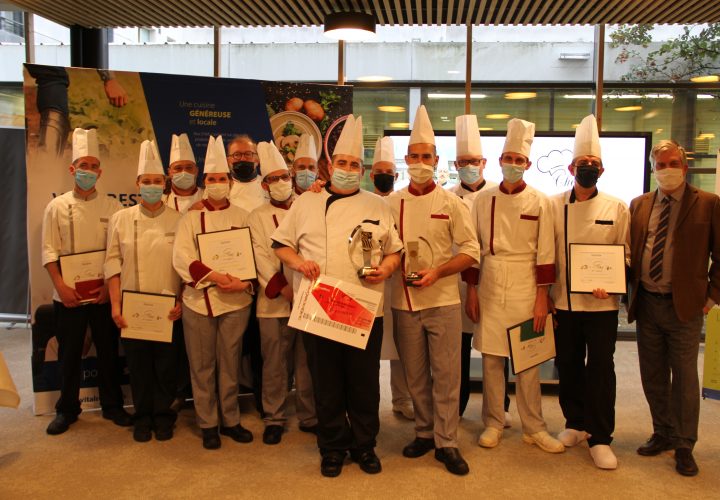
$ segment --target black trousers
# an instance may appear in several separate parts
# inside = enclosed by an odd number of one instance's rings
[[[592,436],[587,440],[590,446],[598,444],[610,445],[615,423],[616,378],[614,368],[614,356],[618,324],[618,311],[588,312],[573,312],[558,310],[556,316],[559,326],[555,329],[556,355],[555,361],[559,375],[559,402],[566,420],[566,428],[586,431]]]
[[[459,415],[463,415],[469,401],[470,395],[470,368],[472,345],[473,333],[463,332],[462,336],[461,357],[461,382],[459,408]],[[508,394],[509,362],[506,358],[505,367],[505,380],[506,386],[504,404],[505,412],[509,411],[510,400]]]
[[[60,302],[54,301],[56,332],[59,349],[58,355],[62,380],[61,385],[61,395],[56,405],[56,412],[71,415],[79,415],[81,411],[79,395],[81,376],[81,365],[85,336],[88,325],[90,326],[91,336],[97,352],[98,388],[101,407],[105,412],[123,407],[123,397],[120,385],[120,372],[118,350],[119,333],[111,317],[110,304],[89,304],[73,308],[67,308]]]
[[[177,394],[176,382],[177,378],[177,348],[171,343],[132,339],[122,339],[129,371],[133,402],[135,410],[134,421],[135,428],[160,429],[171,427],[176,419],[176,414],[170,407]]]
[[[383,318],[376,318],[373,324],[367,347],[363,350],[307,333],[302,335],[312,379],[318,423],[318,446],[322,455],[332,452],[344,452],[348,450],[364,451],[373,449],[376,445],[376,437],[379,431],[379,407],[380,395],[379,380],[380,358],[383,330]]]

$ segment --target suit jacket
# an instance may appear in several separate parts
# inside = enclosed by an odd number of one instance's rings
[[[709,296],[715,303],[720,303],[720,199],[717,195],[703,191],[687,183],[673,234],[672,288],[673,306],[680,321],[687,321],[701,314]],[[639,289],[643,255],[648,232],[648,226],[657,191],[653,191],[642,195],[632,200],[630,207],[631,259],[628,322],[634,321]]]

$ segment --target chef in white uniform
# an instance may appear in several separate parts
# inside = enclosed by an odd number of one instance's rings
[[[629,257],[629,212],[625,202],[598,191],[596,184],[604,169],[596,120],[592,114],[583,119],[576,131],[573,158],[569,168],[576,181],[573,189],[551,198],[555,224],[556,246],[556,282],[551,289],[551,296],[556,312],[557,326],[555,333],[557,355],[555,361],[559,374],[559,402],[566,420],[566,428],[557,437],[566,446],[573,446],[587,439],[591,456],[596,466],[602,469],[616,469],[618,460],[610,447],[614,425],[616,382],[613,359],[618,326],[619,295],[608,295],[604,289],[597,289],[591,294],[570,294],[567,284],[569,273],[567,265],[569,248],[571,243],[624,245]]]
[[[54,285],[53,301],[60,356],[61,394],[56,406],[56,417],[47,428],[47,433],[53,435],[65,433],[81,412],[79,397],[83,346],[88,325],[97,351],[98,388],[103,417],[121,426],[132,426],[131,417],[123,410],[123,397],[120,387],[120,369],[118,361],[118,332],[112,321],[106,285],[90,291],[96,298],[90,303],[81,302],[81,296],[76,289],[64,284],[59,265],[60,256],[92,251],[105,250],[109,218],[123,207],[113,198],[97,192],[95,185],[102,173],[96,131],[77,128],[73,133],[72,163],[68,170],[74,178],[74,189],[52,199],[45,209],[42,228],[42,262]]]
[[[312,280],[322,274],[383,293],[383,283],[397,267],[402,246],[394,226],[390,209],[383,199],[376,195],[360,189],[360,180],[364,173],[363,164],[362,120],[349,115],[333,152],[330,183],[319,193],[308,191],[293,202],[291,209],[272,236],[276,253],[286,266]],[[318,423],[318,444],[322,458],[321,474],[333,478],[340,474],[347,451],[364,472],[371,474],[381,472],[381,463],[374,451],[379,427],[379,368],[383,329],[382,311],[374,321],[365,351],[360,349],[311,334],[303,334],[314,390]],[[359,227],[364,232],[370,233],[372,263],[377,271],[363,280],[357,274],[358,259],[362,263],[362,257],[350,256],[348,240]]]
[[[221,136],[210,136],[204,166],[205,199],[201,210],[191,210],[180,219],[173,250],[173,265],[184,283],[182,316],[198,424],[203,433],[203,446],[207,449],[218,449],[221,443],[218,432],[238,442],[250,442],[253,438],[251,432],[241,426],[238,402],[238,366],[243,334],[248,321],[254,288],[253,284],[231,275],[217,272],[201,261],[196,242],[197,235],[247,226],[248,212],[228,201],[228,195],[232,182],[225,158],[225,152]]]
[[[203,199],[203,190],[197,186],[198,167],[187,134],[178,135],[172,134],[168,175],[171,180],[170,192],[164,196],[164,203],[181,214],[185,214],[191,206]]]
[[[457,431],[459,420],[459,407],[462,319],[457,274],[478,262],[479,248],[467,208],[457,196],[437,186],[432,179],[438,160],[434,133],[425,107],[421,105],[417,111],[405,160],[411,180],[409,186],[388,196],[399,235],[406,247],[400,271],[393,278],[392,306],[395,317],[397,347],[403,364],[415,411],[416,439],[403,449],[403,456],[416,459],[436,447],[435,458],[444,463],[449,473],[465,475],[470,469],[458,450]],[[405,275],[416,271],[421,278],[411,286],[406,283]],[[418,259],[412,258],[413,245],[418,245]]]
[[[314,406],[312,383],[300,331],[288,326],[293,294],[292,282],[294,273],[283,265],[273,250],[271,236],[287,214],[294,199],[292,181],[285,161],[273,143],[259,142],[258,147],[263,189],[268,190],[270,202],[260,206],[251,213],[248,220],[252,236],[259,282],[257,312],[263,361],[262,394],[265,428],[263,439],[264,444],[278,444],[281,440],[287,418],[288,396],[293,374],[295,383],[295,403],[300,429],[309,432],[315,432],[317,423]]]
[[[139,204],[119,211],[111,217],[108,232],[108,241],[104,272],[110,295],[113,320],[119,329],[127,327],[126,319],[122,315],[122,290],[178,295],[180,287],[180,280],[172,265],[172,254],[176,228],[181,216],[178,212],[167,207],[162,199],[166,178],[155,142],[146,140],[141,144],[138,168],[137,184],[141,200]],[[176,393],[176,349],[172,343],[122,338],[128,368],[135,412],[133,418],[134,428],[133,437],[138,443],[151,440],[153,429],[157,440],[167,440],[173,437],[173,427],[177,414],[171,407]],[[175,322],[181,315],[181,306],[178,298],[174,308],[167,311],[168,318]]]
[[[310,188],[317,178],[317,174],[318,170],[317,163],[318,156],[314,139],[310,134],[307,133],[300,136],[299,143],[297,147],[292,165],[292,169],[291,174],[293,178],[294,190],[298,196]]]
[[[547,297],[549,285],[555,280],[553,219],[548,197],[523,182],[523,174],[530,166],[530,148],[534,137],[535,123],[513,118],[508,123],[508,131],[502,154],[499,160],[503,173],[503,181],[499,186],[482,192],[475,200],[472,215],[481,249],[480,294],[480,320],[475,329],[474,346],[483,354],[483,421],[485,428],[478,441],[479,446],[491,448],[497,446],[502,436],[505,415],[503,408],[505,389],[504,365],[509,354],[506,329],[534,317],[534,330],[541,331],[544,327],[548,309]],[[537,366],[516,374],[516,400],[523,431],[523,440],[551,453],[564,452],[564,446],[547,432],[542,415],[539,370]]]
[[[414,412],[410,395],[405,377],[405,373],[396,348],[391,304],[392,280],[386,280],[385,286],[383,341],[381,352],[381,360],[389,360],[390,366],[390,382],[393,412],[404,417],[409,420],[414,420]],[[398,177],[394,156],[394,144],[391,137],[379,137],[376,142],[370,178],[375,186],[375,194],[383,197],[387,196],[394,191],[394,183]]]
[[[250,136],[243,134],[237,136],[228,144],[227,153],[227,162],[234,181],[231,188],[229,199],[231,203],[245,209],[248,213],[268,201],[266,193],[262,188],[257,169],[258,165],[257,145]]]

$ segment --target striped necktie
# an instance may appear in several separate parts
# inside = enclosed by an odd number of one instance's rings
[[[670,214],[671,210],[671,198],[667,196],[662,200],[663,208],[658,223],[653,245],[649,270],[650,278],[657,283],[662,278],[663,256],[668,234]]]

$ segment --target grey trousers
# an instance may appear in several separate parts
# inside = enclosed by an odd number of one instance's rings
[[[677,318],[671,299],[664,299],[653,296],[641,289],[638,296],[637,311],[638,326],[637,331],[638,352],[642,385],[651,413],[654,432],[674,441],[676,447],[693,448],[697,440],[700,400],[700,393],[697,363],[703,316],[702,314],[685,323]]]
[[[460,304],[412,312],[393,309],[393,313],[396,317],[396,343],[404,368],[409,391],[412,398],[415,414],[415,430],[418,438],[434,438],[436,447],[457,447],[457,429],[459,422],[461,328]]]
[[[263,366],[262,402],[265,414],[264,419],[266,425],[283,425],[287,419],[286,408],[291,378],[294,372],[295,388],[296,413],[300,424],[304,426],[314,426],[317,422],[314,404],[312,382],[307,362],[307,358],[301,337],[302,333],[288,326],[288,318],[258,318]]]
[[[412,400],[409,391],[402,362],[399,360],[390,360],[390,382],[393,408],[411,404]]]
[[[219,425],[230,427],[240,424],[240,414],[238,400],[238,368],[243,334],[247,325],[250,313],[250,307],[213,317],[206,316],[195,312],[183,305],[182,316],[186,348],[188,356],[197,422],[200,428],[211,428]],[[218,402],[220,407],[221,419],[218,415]]]
[[[483,353],[482,357],[483,371],[483,398],[482,417],[484,426],[502,430],[504,426],[505,414],[504,403],[506,387],[506,382],[504,373],[506,358]],[[539,369],[537,366],[516,374],[515,387],[516,403],[524,434],[533,434],[547,429],[542,414]]]

